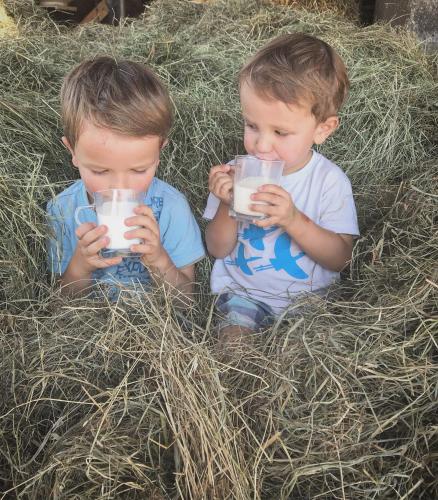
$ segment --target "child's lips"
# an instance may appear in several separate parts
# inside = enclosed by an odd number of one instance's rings
[[[277,158],[273,158],[261,157],[256,155],[257,159],[258,159],[262,161],[279,161],[279,159]]]

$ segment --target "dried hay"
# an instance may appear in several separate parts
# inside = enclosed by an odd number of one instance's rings
[[[0,0],[0,38],[10,36],[16,36],[18,32],[17,27],[11,17],[9,17],[6,11],[2,0]]]
[[[321,13],[324,12],[331,12],[339,16],[343,16],[353,21],[359,22],[360,0],[271,0],[272,3],[282,5],[286,5],[292,8],[297,8],[309,10]]]
[[[0,263],[0,479],[3,493],[21,498],[352,498],[432,498],[438,494],[437,438],[437,261],[438,245],[436,227],[438,166],[436,160],[437,95],[436,61],[425,55],[412,37],[383,26],[361,29],[333,17],[250,2],[233,2],[204,5],[163,0],[154,3],[143,18],[118,29],[102,26],[71,29],[58,28],[40,13],[21,25],[23,38],[0,42]],[[351,98],[343,111],[341,129],[321,150],[348,171],[357,197],[362,235],[355,246],[353,266],[329,301],[315,300],[312,310],[280,323],[255,338],[255,345],[229,364],[215,356],[212,307],[208,292],[208,260],[201,265],[199,301],[183,315],[173,310],[164,291],[138,298],[127,296],[116,304],[62,298],[45,274],[44,202],[76,175],[59,140],[58,92],[63,74],[80,60],[103,52],[150,63],[168,83],[177,109],[171,143],[164,153],[159,175],[186,193],[199,218],[207,196],[206,179],[210,165],[242,151],[235,74],[244,59],[273,35],[290,31],[307,31],[332,43],[346,60],[352,80]]]

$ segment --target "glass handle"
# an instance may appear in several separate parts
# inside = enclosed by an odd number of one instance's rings
[[[83,206],[80,206],[75,209],[74,217],[77,224],[77,225],[81,225],[82,223],[79,218],[79,214],[81,210],[85,209],[90,208],[94,210],[96,209],[95,205],[87,205]]]

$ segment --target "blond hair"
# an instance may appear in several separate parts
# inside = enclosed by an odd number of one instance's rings
[[[172,105],[166,88],[154,72],[142,64],[125,60],[117,61],[109,57],[103,56],[92,60],[84,61],[74,68],[66,75],[61,90],[61,110],[65,136],[73,149],[78,139],[84,119],[88,120],[97,126],[110,129],[124,135],[140,137],[151,135],[156,135],[165,140],[170,130],[172,123]]]
[[[336,115],[346,98],[349,86],[349,81],[344,63],[334,49],[322,40],[303,33],[296,33],[278,36],[262,48],[244,65],[239,74],[239,84],[246,82],[252,86],[259,94],[267,98],[279,100],[288,104],[293,104],[297,105],[310,104],[312,113],[320,123],[330,116]]]

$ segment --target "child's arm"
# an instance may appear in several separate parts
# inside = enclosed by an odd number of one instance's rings
[[[237,221],[228,215],[229,206],[221,201],[215,216],[209,223],[206,228],[205,239],[209,254],[216,258],[223,258],[228,255],[233,250],[236,245],[237,239]]]
[[[152,265],[148,266],[149,270],[151,273],[157,284],[168,284],[177,289],[185,295],[190,297],[193,292],[193,285],[195,277],[195,266],[194,264],[181,268],[176,268],[165,250],[161,260]]]
[[[80,295],[92,286],[92,273],[99,268],[104,268],[119,264],[123,258],[119,256],[112,258],[102,258],[98,253],[109,243],[109,239],[105,235],[108,229],[104,226],[97,226],[93,223],[84,223],[79,226],[76,231],[78,242],[76,249],[65,271],[62,275],[60,280],[62,287],[62,293],[70,295]]]
[[[144,241],[139,244],[133,244],[130,250],[142,254],[141,261],[148,269],[157,283],[161,283],[168,284],[189,296],[193,292],[194,272],[194,264],[186,266],[181,268],[177,268],[162,245],[159,226],[151,208],[145,205],[134,208],[137,215],[126,219],[126,226],[141,226],[124,234],[127,239],[138,238]]]
[[[209,177],[209,190],[220,200],[220,204],[214,217],[209,223],[207,227],[205,237],[208,251],[214,258],[223,258],[229,254],[235,246],[237,241],[237,230],[238,224],[236,220],[229,216],[228,212],[231,201],[231,195],[233,184],[232,176],[229,173],[232,168],[228,165],[220,165],[212,168]]]
[[[297,211],[296,215],[286,231],[308,256],[325,268],[334,271],[340,272],[350,263],[352,254],[353,242],[353,236],[346,234],[339,234],[323,228],[314,222],[301,212]]]
[[[267,227],[273,225],[277,225],[283,228],[306,254],[316,262],[327,269],[339,272],[347,266],[351,259],[353,243],[352,235],[335,233],[318,225],[297,209],[293,203],[289,193],[279,186],[271,185],[266,185],[259,188],[260,192],[252,196],[253,201],[265,201],[271,205],[252,205],[251,209],[265,214],[269,217],[254,223],[261,227]]]

